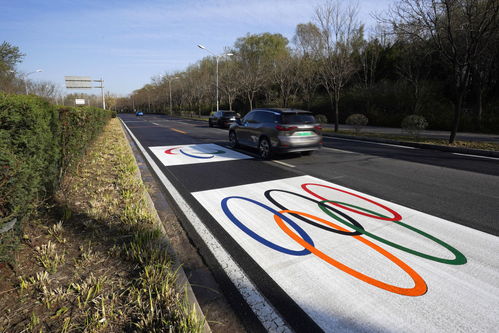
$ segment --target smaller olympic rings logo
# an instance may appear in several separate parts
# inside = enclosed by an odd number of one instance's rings
[[[221,206],[224,213],[235,225],[249,236],[265,246],[288,255],[301,256],[313,254],[334,267],[362,281],[382,289],[395,293],[408,296],[420,296],[427,292],[427,286],[423,278],[409,266],[398,258],[384,249],[364,238],[369,237],[395,248],[426,259],[447,264],[458,265],[467,263],[466,257],[458,250],[439,239],[419,229],[401,222],[402,216],[393,210],[379,203],[351,192],[320,184],[302,184],[301,188],[309,194],[321,200],[319,201],[307,196],[289,191],[276,189],[267,190],[264,194],[265,198],[282,210],[278,211],[258,201],[240,196],[225,197],[221,202]],[[300,226],[284,215],[288,214],[308,224],[326,231],[352,237],[384,256],[408,274],[414,283],[413,288],[405,288],[389,284],[366,275],[343,264],[316,248],[312,239]],[[441,258],[409,248],[376,235],[366,230],[360,223],[338,209],[346,210],[353,213],[375,219],[393,222],[434,242],[445,248],[454,255],[454,259]],[[242,200],[261,207],[273,214],[274,221],[285,234],[305,249],[295,250],[280,246],[261,236],[242,223],[232,212],[227,204],[231,200]],[[272,192],[279,192],[298,197],[316,204],[326,214],[335,220],[354,230],[353,232],[331,222],[307,213],[291,210],[285,207],[272,196]],[[393,217],[388,217],[374,211],[348,203],[326,199],[309,189],[313,186],[317,186],[344,193],[370,203],[390,213]]]
[[[184,155],[192,158],[203,159],[209,159],[214,157],[215,155],[224,154],[227,152],[223,150],[217,150],[213,152],[207,153],[199,153],[202,154],[207,154],[211,156],[197,155],[190,153],[188,153],[178,147],[168,149],[164,151],[164,153],[170,155],[178,155],[172,151],[179,148],[180,153]]]

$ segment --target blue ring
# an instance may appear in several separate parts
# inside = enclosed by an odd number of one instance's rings
[[[185,152],[181,149],[180,148],[180,152],[185,155],[189,157],[191,157],[201,159],[209,159],[214,157],[214,155],[208,156],[202,156],[192,155]]]
[[[231,196],[223,199],[221,203],[222,208],[227,217],[238,227],[248,235],[257,241],[266,246],[274,250],[287,254],[291,255],[300,256],[306,255],[311,253],[309,250],[305,249],[298,251],[282,247],[265,239],[247,227],[240,221],[235,217],[229,209],[227,204],[228,200],[233,199],[239,199],[247,201],[255,204],[265,209],[278,216],[282,219],[294,229],[301,237],[304,241],[313,246],[314,246],[313,240],[311,238],[306,232],[295,223],[287,217],[275,210],[257,201],[248,198],[237,196]]]

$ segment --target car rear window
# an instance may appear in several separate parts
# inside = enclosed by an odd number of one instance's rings
[[[224,112],[223,111],[222,116],[236,116],[236,112]]]
[[[281,115],[281,123],[284,124],[311,124],[316,122],[315,118],[312,114],[308,113],[286,113]]]

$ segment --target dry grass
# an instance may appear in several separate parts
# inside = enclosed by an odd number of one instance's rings
[[[7,283],[0,285],[0,332],[34,332],[47,331],[70,332],[104,332],[127,331],[160,332],[200,332],[204,324],[187,304],[182,290],[175,290],[176,273],[146,203],[144,186],[137,176],[137,168],[118,120],[114,118],[106,127],[104,132],[89,149],[83,160],[63,180],[55,205],[44,207],[35,219],[25,227],[23,245],[19,253],[14,267],[0,267],[0,274],[5,274]]]

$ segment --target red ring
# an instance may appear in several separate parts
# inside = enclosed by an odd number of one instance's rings
[[[382,217],[351,208],[337,203],[332,202],[330,203],[334,205],[357,214],[363,215],[372,218],[380,220],[391,221],[399,221],[403,218],[400,214],[389,208],[381,204],[369,199],[359,195],[343,190],[329,186],[320,184],[307,183],[301,185],[302,189],[308,193],[324,201],[330,201],[330,199],[324,198],[308,189],[307,186],[311,185],[320,186],[341,192],[348,194],[369,202],[391,213],[393,216],[392,218],[388,217]]]

